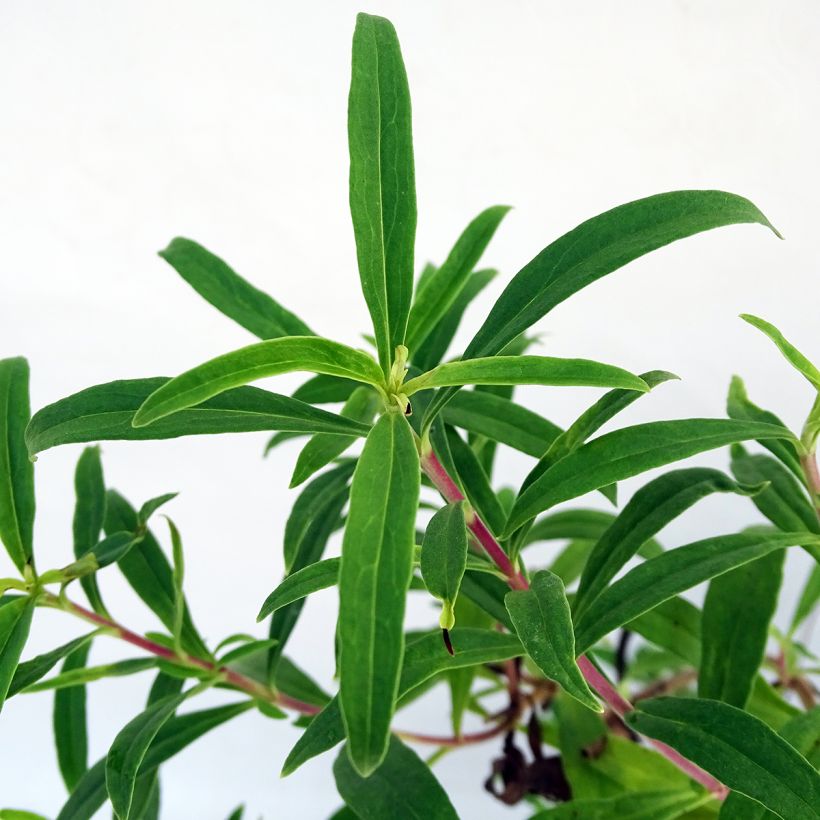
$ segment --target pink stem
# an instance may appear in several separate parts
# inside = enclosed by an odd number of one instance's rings
[[[820,472],[815,453],[811,452],[801,457],[801,465],[809,487],[813,497],[815,508],[820,517]]]
[[[480,517],[473,511],[467,522],[467,526],[479,544],[498,567],[508,578],[510,586],[515,589],[527,589],[528,585],[526,579],[516,571],[511,561]],[[447,502],[452,503],[464,500],[464,496],[431,449],[429,453],[422,455],[421,462],[422,468]]]
[[[221,675],[230,684],[256,698],[310,715],[317,714],[321,709],[315,705],[300,701],[282,693],[277,692],[265,685],[231,669],[194,656],[187,655],[181,656],[171,649],[144,637],[111,620],[81,606],[73,602],[68,602],[67,607],[70,612],[87,621],[112,631],[121,639],[153,655],[178,664],[196,667],[205,671]],[[66,606],[54,596],[48,596],[49,603],[59,606]]]
[[[473,511],[473,521],[468,525],[471,531],[490,557],[507,577],[510,587],[514,589],[528,589],[529,585],[525,577],[514,568],[509,558],[477,514]],[[581,655],[577,660],[579,668],[587,681],[614,712],[622,718],[628,713],[634,710],[633,706],[585,656]],[[688,775],[711,791],[717,799],[724,800],[729,792],[726,786],[668,745],[650,738],[652,745],[663,755]],[[438,459],[432,450],[422,455],[421,467],[448,503],[463,500],[464,496]],[[820,476],[817,472],[816,462],[812,459],[818,487],[820,487]]]

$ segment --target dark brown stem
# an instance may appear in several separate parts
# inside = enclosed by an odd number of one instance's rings
[[[477,514],[473,512],[473,520],[469,527],[489,556],[505,575],[512,589],[528,589],[529,585],[525,577],[516,570],[509,558]],[[579,668],[587,681],[618,717],[623,717],[635,708],[625,699],[601,672],[582,654],[577,660]],[[729,790],[714,777],[664,743],[650,738],[652,745],[663,755],[689,776],[710,790],[717,799],[725,799]],[[463,495],[432,450],[421,453],[421,467],[448,503],[463,500]]]

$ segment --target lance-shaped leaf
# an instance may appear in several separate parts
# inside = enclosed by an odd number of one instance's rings
[[[747,199],[726,192],[706,190],[668,192],[627,203],[588,220],[550,244],[520,271],[509,283],[465,352],[464,358],[491,356],[499,352],[506,344],[547,314],[554,307],[586,286],[643,255],[679,239],[722,226],[740,223],[759,223],[774,229],[763,214]],[[438,396],[428,411],[433,416],[455,391],[449,389]]]
[[[25,446],[24,433],[30,417],[29,388],[29,366],[24,358],[9,358],[0,360],[0,539],[18,570],[22,571],[24,566],[31,561],[35,505],[33,467]]]
[[[61,660],[88,643],[95,636],[96,632],[92,632],[68,642],[48,652],[39,655],[27,661],[22,662],[18,665],[8,692],[8,697],[18,693],[43,677]]]
[[[513,590],[506,595],[505,602],[517,634],[529,655],[544,675],[560,684],[567,693],[592,710],[602,712],[602,708],[590,690],[576,662],[575,643],[569,606],[561,578],[545,570],[536,573],[532,578],[529,590]]]
[[[376,772],[365,778],[353,767],[349,755],[342,749],[334,764],[333,771],[339,794],[360,820],[382,820],[387,817],[395,816],[398,806],[403,817],[420,819],[459,820],[447,794],[424,762],[397,738],[392,737],[383,763]]]
[[[522,492],[547,470],[550,466],[576,450],[592,435],[616,415],[637,400],[643,394],[634,390],[617,389],[608,392],[577,418],[575,422],[555,439],[539,458],[539,462],[527,476],[522,485]],[[639,376],[651,390],[663,382],[679,378],[673,374],[665,371],[650,371]]]
[[[808,712],[799,714],[783,726],[779,733],[788,742],[817,769],[820,764],[820,708],[815,707]],[[738,792],[732,792],[722,806],[720,816],[722,820],[771,820],[778,817],[759,803]]]
[[[185,698],[186,694],[176,694],[162,698],[131,721],[117,734],[106,758],[106,786],[113,808],[119,820],[128,820],[137,776],[142,762],[150,745],[163,725],[168,721]]]
[[[330,498],[343,490],[349,481],[355,467],[355,461],[349,460],[320,475],[304,488],[294,503],[285,526],[283,548],[286,571],[291,572],[313,563],[317,558],[309,559],[315,552],[304,544],[306,535],[315,519],[327,516],[324,509],[328,504]]]
[[[637,492],[596,544],[585,566],[573,604],[573,611],[576,621],[607,585],[637,552],[643,544],[669,523],[699,500],[715,492],[751,494],[761,488],[740,485],[718,470],[707,468],[691,468],[673,471],[650,482]]]
[[[67,789],[72,792],[88,769],[88,737],[86,707],[86,687],[81,685],[56,690],[55,694],[53,716],[53,726],[59,769]],[[61,669],[61,676],[85,669],[91,645],[87,639],[73,650],[67,657]]]
[[[736,708],[717,701],[671,697],[642,701],[636,710],[627,715],[626,720],[636,731],[667,743],[699,766],[712,774],[731,789],[752,798],[783,818],[820,818],[820,777],[809,762],[792,746],[758,719]]]
[[[317,375],[312,377],[293,392],[292,398],[311,404],[340,403],[346,401],[355,389],[359,386],[359,382],[341,377],[324,375]]]
[[[727,414],[731,419],[762,422],[787,427],[776,414],[756,406],[749,398],[743,381],[737,376],[733,376],[731,380],[727,400]],[[805,487],[806,481],[803,472],[798,453],[790,442],[777,439],[762,439],[757,442],[778,458],[796,477]]]
[[[229,720],[253,707],[252,703],[244,702],[222,706],[170,718],[159,731],[150,746],[139,768],[139,778],[149,775],[161,765],[203,735]],[[88,770],[58,815],[57,820],[90,820],[106,800],[106,758],[102,758]]]
[[[701,612],[695,605],[683,598],[675,596],[654,607],[626,624],[626,628],[639,634],[647,640],[674,653],[695,667],[699,666],[701,654]]]
[[[774,325],[756,316],[749,314],[741,314],[740,318],[765,334],[776,346],[791,365],[808,380],[816,390],[820,391],[820,370],[790,342],[782,334]]]
[[[503,218],[510,209],[506,206],[495,206],[482,211],[467,227],[457,241],[444,263],[421,281],[409,315],[406,339],[406,345],[411,352],[420,347],[454,302],[466,283],[470,275]]]
[[[820,564],[815,563],[809,577],[806,581],[802,592],[795,607],[795,610],[790,624],[789,633],[793,634],[801,624],[813,611],[820,597]]]
[[[413,287],[414,251],[416,220],[416,207],[410,100],[406,74],[396,33],[389,20],[359,13],[353,39],[352,71],[348,107],[348,136],[350,156],[350,203],[362,289],[372,320],[380,362],[386,374],[389,370],[394,347],[404,341]]]
[[[653,422],[623,428],[601,436],[586,444],[554,465],[521,493],[514,506],[507,525],[507,532],[511,533],[539,513],[559,503],[640,473],[706,451],[744,440],[776,438],[797,443],[792,434],[784,428],[764,423],[717,419],[686,419],[671,421]]]
[[[99,447],[86,447],[77,462],[74,479],[76,501],[72,525],[74,556],[78,559],[91,551],[98,542],[103,526],[105,511],[105,485]],[[94,610],[99,614],[107,615],[94,574],[81,577],[80,582]]]
[[[430,594],[442,601],[443,606],[440,621],[441,629],[452,630],[455,624],[454,607],[466,567],[468,546],[465,518],[465,502],[457,502],[445,506],[435,514],[427,525],[421,551],[420,568],[423,580]]]
[[[442,361],[455,336],[466,309],[497,274],[495,269],[483,269],[472,273],[448,310],[418,348],[410,350],[412,363],[422,371],[431,369]]]
[[[775,610],[782,580],[784,553],[774,552],[717,577],[710,582],[702,613],[702,657],[698,679],[698,697],[720,700],[741,709],[745,707],[752,689],[753,682],[764,656],[770,622]]]
[[[377,768],[386,753],[404,649],[403,622],[406,594],[411,578],[416,514],[420,487],[419,459],[411,429],[403,417],[395,413],[386,413],[377,423],[369,435],[355,471],[350,496],[350,508],[343,543],[339,582],[339,649],[340,701],[348,737],[351,760],[358,771],[368,775]]]
[[[269,339],[286,336],[310,336],[315,334],[301,320],[265,293],[259,290],[232,270],[223,260],[190,239],[176,237],[159,255],[169,263],[191,287],[218,310],[261,339]]]
[[[33,598],[22,596],[3,596],[0,600],[0,710],[1,710],[14,677],[24,647],[29,634],[35,603]]]
[[[313,565],[320,560],[330,537],[342,524],[342,511],[349,497],[348,480],[354,467],[354,463],[346,463],[318,477],[308,485],[297,500],[286,524],[284,549],[286,568],[289,576]],[[301,613],[303,604],[301,598],[275,610],[268,636],[277,642],[269,652],[269,671],[272,676]]]
[[[289,486],[292,488],[302,483],[320,469],[342,454],[356,440],[356,436],[324,433],[313,436],[305,445],[298,457]],[[360,386],[350,395],[340,413],[340,416],[369,425],[378,407],[379,395],[369,387]]]
[[[637,566],[601,593],[575,623],[576,649],[580,655],[608,633],[677,594],[702,582],[777,550],[803,543],[807,538],[820,545],[820,537],[799,533],[774,533],[748,532],[705,539],[664,553]]]
[[[400,700],[440,673],[486,663],[497,663],[520,655],[523,650],[521,643],[515,635],[502,633],[493,630],[472,628],[456,628],[451,635],[454,652],[452,656],[444,649],[439,633],[429,633],[407,642],[398,691]],[[342,720],[338,697],[334,697],[311,722],[288,756],[282,770],[283,777],[290,774],[308,760],[330,749],[345,738],[345,727]]]
[[[367,435],[368,426],[310,406],[300,401],[253,387],[243,387],[225,392],[197,406],[172,415],[146,427],[132,427],[132,421],[136,412],[146,399],[171,380],[158,378],[117,381],[88,388],[44,408],[35,414],[26,432],[26,441],[30,455],[61,444],[105,440],[144,440],[165,439],[188,435],[280,430],[310,433],[339,433],[351,435]]]
[[[257,622],[262,620],[277,610],[312,593],[335,585],[338,581],[340,558],[331,558],[316,562],[288,575],[268,597],[263,604],[257,617]]]
[[[732,457],[731,464],[732,471],[739,481],[765,483],[768,485],[751,499],[760,512],[776,526],[785,531],[797,531],[802,529],[815,534],[820,533],[820,522],[814,509],[801,485],[781,462],[764,454],[750,454],[739,445],[734,445],[731,450]],[[820,562],[820,551],[808,544],[805,548],[816,560]]]
[[[24,692],[31,693],[52,690],[58,690],[80,686],[103,679],[128,676],[156,668],[159,661],[154,657],[140,657],[92,667],[80,666],[72,666],[68,669],[63,669],[58,675],[33,683]]]
[[[175,618],[175,596],[172,569],[165,555],[150,530],[145,530],[138,549],[131,549],[118,562],[119,568],[137,594],[158,617],[168,630],[173,629]],[[134,532],[138,526],[137,514],[126,499],[113,490],[108,490],[106,498],[106,512],[104,528],[108,535],[122,531]],[[186,606],[182,634],[182,641],[185,651],[200,657],[208,657],[210,653],[196,630]]]
[[[418,391],[436,387],[471,384],[498,385],[530,385],[616,387],[645,392],[649,390],[645,382],[637,376],[617,367],[589,360],[522,355],[518,356],[498,356],[445,363],[405,383],[402,391],[409,396]]]
[[[546,419],[506,398],[482,391],[466,390],[456,394],[443,411],[442,417],[446,423],[485,437],[493,441],[505,444],[528,455],[539,458],[562,432],[561,428]]]
[[[283,337],[251,345],[213,359],[174,378],[159,387],[146,398],[133,417],[132,424],[138,428],[195,405],[229,390],[259,379],[295,371],[305,371],[341,376],[376,385],[382,383],[382,374],[376,362],[366,353],[329,340],[316,337]]]

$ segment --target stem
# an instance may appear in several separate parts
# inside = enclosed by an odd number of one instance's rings
[[[400,730],[396,730],[395,734],[403,739],[413,742],[429,744],[445,747],[456,747],[480,743],[498,736],[510,730],[510,725],[505,722],[480,732],[455,736],[436,736]]]
[[[819,518],[820,516],[820,472],[817,461],[815,452],[813,451],[801,456],[800,462],[808,485],[812,495],[812,500]]]
[[[509,558],[483,521],[473,509],[465,518],[468,528],[476,540],[501,571],[506,575],[512,589],[528,589],[528,582],[515,568]],[[432,450],[421,455],[421,467],[448,503],[453,503],[465,500],[464,495],[449,475]]]
[[[184,653],[180,653],[136,633],[116,622],[83,607],[69,600],[47,593],[44,599],[47,605],[64,610],[84,620],[104,628],[116,637],[160,658],[184,666],[193,667],[219,676],[227,683],[259,700],[292,709],[303,714],[314,715],[321,711],[320,707],[292,698],[225,666],[220,666],[210,661]]]
[[[490,557],[507,577],[510,587],[514,589],[528,589],[529,585],[525,577],[514,568],[509,558],[477,514],[473,511],[472,520],[468,525],[471,531]],[[577,658],[578,666],[584,677],[610,708],[621,718],[635,709],[584,654]],[[689,776],[711,791],[717,799],[724,800],[730,791],[714,777],[664,743],[648,738],[653,746],[663,755]],[[421,455],[421,467],[448,503],[463,500],[464,496],[431,449]],[[820,476],[817,472],[816,462],[811,458],[817,480],[817,492],[820,492]]]

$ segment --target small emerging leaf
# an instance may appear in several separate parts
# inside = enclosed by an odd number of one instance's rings
[[[439,625],[445,630],[452,630],[455,624],[454,607],[466,567],[468,547],[467,532],[465,520],[465,502],[457,502],[444,507],[436,513],[427,525],[421,551],[420,570],[425,584],[430,594],[442,601],[443,607]]]

